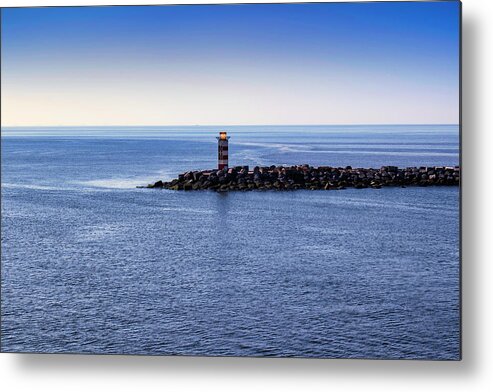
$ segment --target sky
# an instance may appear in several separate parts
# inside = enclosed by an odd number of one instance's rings
[[[1,126],[213,125],[308,124],[457,124],[459,120],[459,3],[455,1],[431,2],[219,5],[184,6],[96,7],[16,8],[1,9]]]

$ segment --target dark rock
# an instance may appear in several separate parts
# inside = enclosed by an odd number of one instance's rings
[[[336,168],[329,166],[323,166],[315,168],[306,164],[288,167],[278,166],[262,167],[256,166],[251,173],[247,166],[237,166],[229,169],[219,170],[191,171],[181,174],[175,179],[170,182],[159,181],[146,187],[151,188],[164,188],[174,190],[215,190],[223,192],[241,190],[293,190],[300,189],[317,190],[344,189],[349,186],[358,189],[368,188],[379,189],[383,186],[396,186],[405,187],[410,185],[417,186],[448,186],[460,184],[460,167],[408,167],[404,169],[400,169],[394,166],[383,166],[379,169],[358,168],[354,169],[350,166]]]

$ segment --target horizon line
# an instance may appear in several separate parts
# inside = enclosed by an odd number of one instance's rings
[[[263,126],[386,126],[409,125],[455,125],[460,126],[460,123],[328,123],[306,124],[298,123],[300,124],[282,124],[276,123],[278,124],[168,124],[146,125],[139,124],[125,125],[119,125],[115,124],[107,125],[0,125],[0,129],[11,128],[83,128],[118,127],[122,128],[127,127],[127,128],[134,127],[240,127]]]

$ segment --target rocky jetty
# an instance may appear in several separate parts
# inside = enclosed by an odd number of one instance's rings
[[[335,167],[326,166],[314,167],[308,165],[286,166],[255,167],[251,171],[247,165],[220,170],[191,171],[179,175],[177,179],[167,182],[159,181],[146,187],[151,188],[159,188],[188,191],[197,190],[232,191],[263,190],[296,190],[300,189],[317,190],[326,190],[351,188],[374,188],[378,189],[385,186],[458,186],[460,182],[460,170],[459,166],[451,167],[414,167],[400,168],[393,166],[384,166],[378,169],[369,168]]]

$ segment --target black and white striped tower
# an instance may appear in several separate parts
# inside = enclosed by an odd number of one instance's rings
[[[228,141],[230,137],[228,137],[226,132],[220,132],[219,137],[217,137],[218,143],[218,170],[227,169],[228,169]]]

